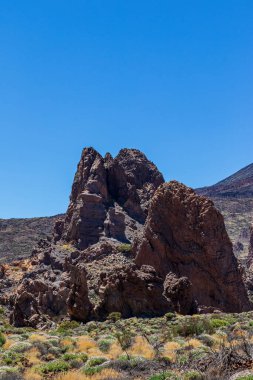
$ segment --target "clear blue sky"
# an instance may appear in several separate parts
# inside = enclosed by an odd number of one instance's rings
[[[83,146],[93,146],[103,154],[109,151],[114,155],[123,147],[134,147],[143,150],[149,158],[155,162],[167,180],[176,179],[193,187],[208,185],[216,182],[253,161],[253,0],[144,0],[100,0],[35,0],[1,0],[0,19],[0,217],[25,217],[51,215],[65,211],[77,163]]]

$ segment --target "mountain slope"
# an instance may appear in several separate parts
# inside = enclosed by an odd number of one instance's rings
[[[56,216],[48,217],[11,219],[0,219],[0,263],[7,262],[20,257],[26,257],[30,255],[33,247],[39,239],[44,238],[48,235],[52,234],[53,227],[57,219],[61,218],[61,214]]]
[[[225,197],[229,198],[234,197],[239,198],[237,197],[247,198],[245,197],[253,198],[253,164],[250,164],[242,169],[223,180],[219,182],[212,186],[197,189],[197,192],[202,195],[205,195],[211,197]]]

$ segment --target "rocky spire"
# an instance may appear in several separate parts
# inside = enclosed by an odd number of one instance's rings
[[[113,238],[121,241],[128,242],[132,240],[137,230],[140,230],[146,218],[149,202],[155,191],[160,184],[164,182],[163,177],[154,164],[148,160],[144,154],[135,149],[122,149],[114,160],[108,152],[104,159],[94,148],[85,148],[83,152],[75,175],[70,198],[70,203],[66,215],[65,222],[57,223],[55,230],[57,238],[65,241],[74,243],[78,248],[83,249],[105,238]]]

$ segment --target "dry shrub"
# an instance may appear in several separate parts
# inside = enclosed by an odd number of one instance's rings
[[[5,350],[7,350],[12,346],[13,342],[14,344],[15,342],[7,337],[6,336],[6,340],[3,346],[1,347]]]
[[[145,338],[141,336],[137,336],[134,341],[133,345],[128,350],[129,355],[134,356],[140,356],[147,359],[153,359],[155,355],[155,353],[153,348],[150,344]]]
[[[167,342],[164,346],[164,348],[162,356],[167,358],[171,360],[171,361],[175,361],[176,359],[176,349],[177,351],[180,347],[180,345],[179,343],[174,341],[169,341],[171,342]]]
[[[37,365],[37,364],[41,363],[41,361],[39,357],[40,357],[40,353],[38,349],[35,347],[33,347],[27,352],[26,357],[29,363],[29,364],[33,365]]]
[[[122,348],[120,346],[118,342],[113,342],[111,345],[109,350],[107,354],[105,355],[104,353],[104,356],[108,356],[108,358],[112,359],[116,359],[123,354]]]
[[[35,369],[31,368],[30,368],[26,370],[23,375],[24,379],[25,380],[42,380],[42,376],[35,371]]]
[[[185,345],[186,346],[188,347],[189,346],[193,348],[198,348],[203,347],[203,345],[200,340],[193,338],[189,340],[188,340]]]
[[[64,373],[66,374],[61,374],[57,376],[56,380],[105,380],[109,378],[112,379],[121,379],[122,377],[120,373],[119,372],[112,369],[103,369],[100,373],[92,375],[93,376],[88,376],[76,371],[71,371]]]
[[[76,342],[76,351],[79,352],[87,353],[90,356],[105,356],[99,348],[98,349],[97,343],[88,336],[79,336]]]
[[[65,337],[67,338],[63,338],[60,342],[61,345],[64,346],[64,347],[73,345],[75,343],[73,339],[69,337]]]
[[[35,333],[33,334],[31,334],[29,338],[30,341],[35,342],[46,342],[48,339],[48,337],[44,335]]]

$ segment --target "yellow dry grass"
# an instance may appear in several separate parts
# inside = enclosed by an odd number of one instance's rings
[[[35,372],[36,371],[32,368],[27,369],[24,373],[23,376],[25,380],[41,380],[42,378],[42,376]]]
[[[239,329],[238,329],[234,331],[234,335],[239,338],[243,338],[246,337],[247,333],[246,331]]]
[[[79,336],[77,339],[76,343],[76,347],[75,351],[80,352],[86,353],[90,356],[105,356],[102,351],[98,348],[96,342],[93,340],[88,336]]]
[[[40,353],[38,349],[35,347],[33,347],[27,352],[26,357],[29,363],[29,364],[33,365],[37,365],[37,364],[41,363],[40,357]]]
[[[34,333],[35,334],[31,334],[29,338],[30,341],[34,342],[36,341],[43,342],[47,341],[48,337],[45,336],[45,335]]]
[[[189,340],[188,340],[185,345],[186,346],[191,346],[193,348],[198,348],[203,346],[203,344],[197,339],[193,338]]]
[[[118,342],[113,342],[111,345],[109,350],[106,356],[111,359],[116,359],[123,354],[123,352]]]
[[[139,356],[143,357],[147,359],[150,359],[154,358],[155,354],[154,350],[152,347],[145,338],[141,336],[137,336],[133,344],[128,351],[129,354],[133,356]]]
[[[63,338],[61,341],[61,346],[62,344],[65,348],[65,346],[69,346],[73,344],[74,344],[74,340],[71,338],[65,337],[67,338]]]
[[[89,379],[96,380],[105,380],[109,378],[112,379],[121,379],[122,377],[120,373],[112,369],[103,369],[100,373],[92,375],[93,376],[88,376],[76,371],[70,371],[64,374],[57,376],[56,380],[91,380]]]
[[[218,350],[222,347],[220,346],[227,346],[225,347],[229,346],[229,343],[227,341],[227,336],[223,334],[215,333],[217,334],[213,334],[212,336],[214,340],[214,347],[217,351]]]
[[[169,341],[171,342],[167,342],[164,346],[163,355],[163,357],[166,357],[172,361],[175,361],[176,357],[176,350],[180,348],[180,344],[179,343],[174,341]]]
[[[6,341],[3,346],[2,346],[4,350],[8,350],[14,342],[12,342],[14,341],[10,339],[6,336],[5,335]]]

